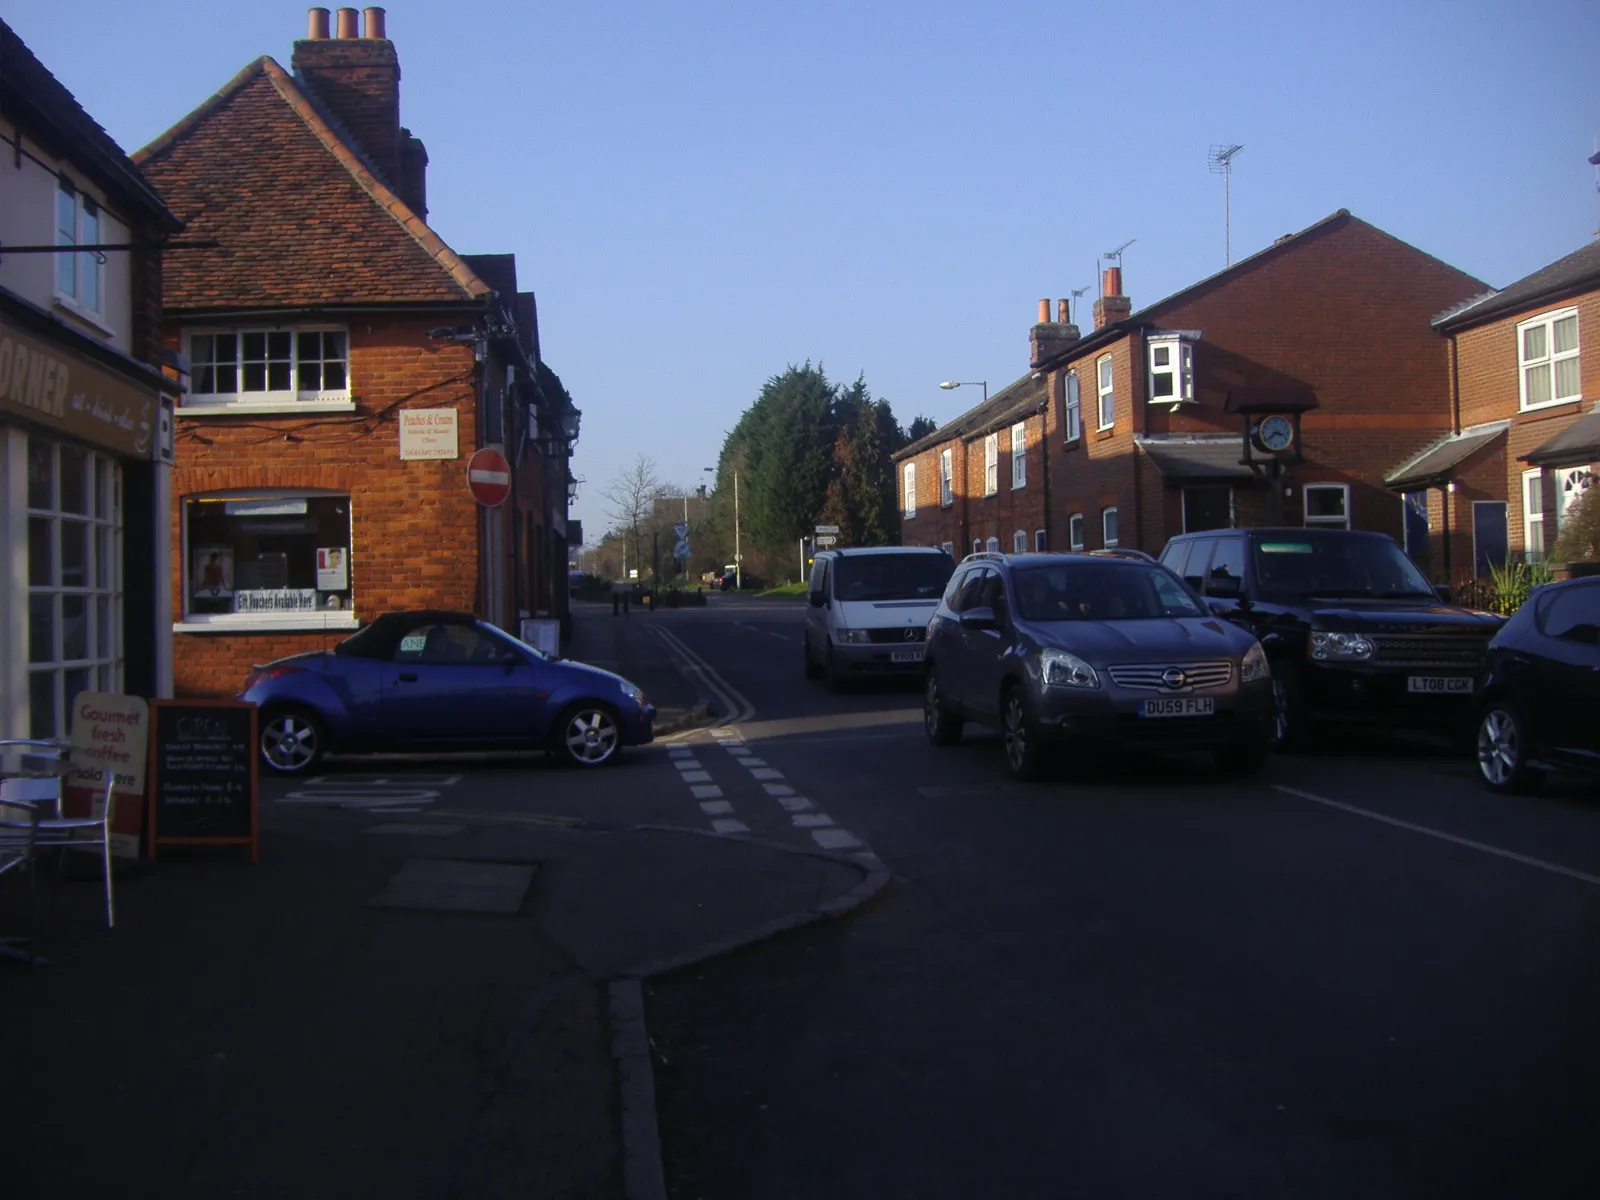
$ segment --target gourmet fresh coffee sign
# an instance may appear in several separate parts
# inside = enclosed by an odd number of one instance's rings
[[[11,412],[126,456],[145,459],[152,458],[158,415],[157,393],[21,330],[0,317],[0,412]]]

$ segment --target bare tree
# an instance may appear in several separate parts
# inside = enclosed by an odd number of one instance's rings
[[[648,455],[640,454],[631,465],[619,469],[601,493],[616,533],[625,539],[628,549],[629,567],[643,569],[643,538],[648,529],[658,501],[671,491],[657,476],[656,465]]]

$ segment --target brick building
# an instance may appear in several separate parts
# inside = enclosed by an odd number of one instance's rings
[[[1404,495],[1414,523],[1426,519],[1430,540],[1439,547],[1449,579],[1483,575],[1509,558],[1539,560],[1554,542],[1574,498],[1593,483],[1600,458],[1600,304],[1600,242],[1595,242],[1500,290],[1477,296],[1439,316],[1434,325],[1445,337],[1450,383],[1449,429],[1437,441],[1397,467],[1390,475],[1389,486]]]
[[[166,573],[172,409],[180,387],[176,370],[164,371],[160,331],[163,246],[182,226],[126,155],[5,23],[0,24],[0,350],[0,556],[9,567],[0,583],[0,737],[55,737],[69,734],[74,699],[83,692],[125,693],[151,698],[171,696],[171,638]]]
[[[1030,373],[989,402],[900,453],[899,470],[914,476],[920,515],[906,525],[906,541],[927,542],[917,525],[924,502],[937,502],[940,457],[949,449],[963,494],[952,499],[949,541],[963,521],[971,539],[995,537],[1009,550],[1019,529],[1032,531],[1027,543],[1055,550],[1133,547],[1157,554],[1171,535],[1188,530],[1275,522],[1375,529],[1403,537],[1402,505],[1385,484],[1385,471],[1449,431],[1447,364],[1429,321],[1438,310],[1483,290],[1481,283],[1342,211],[1138,312],[1123,293],[1121,268],[1108,269],[1087,335],[1070,323],[1065,302],[1058,302],[1054,322],[1045,300],[1030,336]],[[987,495],[987,439],[1021,414],[1037,411],[1041,449],[1035,456],[1029,430],[1027,474],[1036,508],[1022,508],[1003,486]],[[1288,440],[1275,450],[1258,440],[1263,428]],[[1411,549],[1425,559],[1428,546],[1418,541]]]
[[[171,523],[176,685],[179,694],[231,694],[252,664],[335,643],[376,613],[406,607],[464,608],[515,631],[521,616],[564,616],[568,462],[577,411],[540,355],[533,295],[519,290],[513,255],[458,255],[426,225],[426,150],[399,122],[399,64],[381,9],[338,11],[337,36],[330,36],[328,9],[311,9],[309,37],[294,44],[291,74],[269,57],[259,58],[135,158],[196,239],[216,240],[216,250],[190,252],[167,277],[163,335],[189,362],[189,388],[179,409]],[[503,450],[510,465],[511,499],[503,507],[481,508],[468,489],[466,459],[488,445]]]

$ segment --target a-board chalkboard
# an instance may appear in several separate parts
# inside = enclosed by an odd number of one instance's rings
[[[150,837],[151,856],[161,844],[248,844],[256,858],[257,839],[258,769],[256,753],[256,706],[236,701],[174,700],[151,704]]]

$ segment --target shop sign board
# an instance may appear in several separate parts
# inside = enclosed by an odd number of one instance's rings
[[[111,837],[113,855],[121,857],[138,858],[143,818],[148,735],[148,706],[143,697],[83,691],[73,699],[70,726],[75,771],[64,781],[63,812],[70,817],[98,816],[105,794],[106,772],[113,773],[114,806]]]
[[[246,702],[215,700],[157,700],[151,706],[150,791],[150,857],[164,845],[249,845],[253,862],[258,856],[258,803],[257,706]]]
[[[431,408],[427,409],[403,409],[399,411],[399,450],[401,460],[453,460],[459,458],[458,415],[455,408]]]

